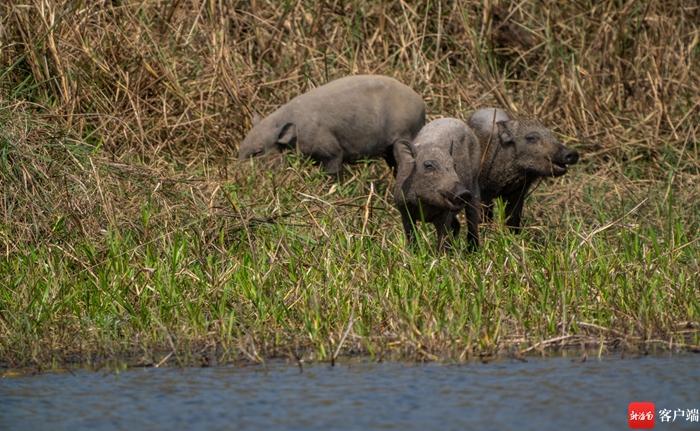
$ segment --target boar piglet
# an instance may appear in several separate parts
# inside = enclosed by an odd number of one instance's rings
[[[499,197],[504,200],[506,221],[507,225],[517,232],[520,228],[523,204],[529,188],[538,178],[561,176],[567,172],[567,167],[577,163],[579,156],[577,152],[562,145],[551,131],[536,120],[514,120],[505,111],[495,108],[484,108],[474,112],[468,120],[468,124],[474,131],[479,141],[483,157],[479,179],[482,202],[485,206],[485,218],[492,219],[492,201]]]
[[[256,124],[243,141],[239,149],[239,158],[244,159],[293,148],[321,163],[327,173],[335,175],[340,173],[342,163],[364,158],[384,157],[391,168],[395,166],[392,150],[393,143],[400,139],[412,140],[425,123],[425,105],[421,97],[409,87],[390,77],[374,75],[358,75],[338,79],[296,97]]]
[[[452,118],[442,118],[427,124],[419,133],[413,142],[401,140],[394,145],[394,155],[398,164],[395,191],[394,190],[395,203],[401,215],[404,230],[409,244],[415,240],[415,222],[420,221],[432,223],[436,228],[438,240],[438,249],[442,249],[450,245],[450,235],[455,238],[461,228],[456,216],[464,208],[468,225],[468,238],[471,249],[478,247],[479,241],[478,229],[480,208],[478,177],[478,165],[480,158],[480,150],[476,137],[463,121]]]

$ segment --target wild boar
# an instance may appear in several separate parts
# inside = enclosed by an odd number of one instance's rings
[[[452,118],[442,118],[429,123],[419,133],[413,142],[401,140],[394,145],[394,155],[398,165],[394,195],[395,203],[401,215],[403,227],[409,244],[415,240],[415,221],[431,222],[436,227],[439,250],[451,245],[451,240],[447,237],[450,230],[453,238],[458,235],[461,226],[456,215],[464,207],[468,226],[468,240],[471,248],[478,248],[479,240],[478,228],[480,211],[480,195],[478,179],[480,154],[480,148],[476,137],[463,121]]]
[[[565,174],[569,165],[576,164],[579,158],[577,151],[567,148],[546,128],[538,120],[514,120],[505,111],[495,108],[484,108],[476,111],[470,116],[467,122],[478,138],[482,154],[479,182],[482,202],[485,206],[485,219],[492,219],[492,201],[499,196],[504,200],[506,223],[513,231],[520,231],[524,199],[530,187],[540,177],[557,177]]]
[[[336,175],[340,173],[342,162],[351,162],[361,158],[384,157],[391,168],[395,166],[392,150],[393,144],[400,139],[412,140],[425,123],[425,105],[421,97],[409,87],[390,77],[375,75],[358,75],[338,79],[296,97],[256,124],[243,141],[239,150],[239,158],[244,159],[296,147],[298,151],[321,163],[326,172]]]

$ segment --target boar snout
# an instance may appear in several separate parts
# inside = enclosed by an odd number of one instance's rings
[[[253,149],[239,150],[239,160],[245,160],[249,158],[258,157],[262,155],[263,155],[264,151],[262,148],[260,149]]]
[[[551,174],[554,176],[559,176],[564,175],[567,171],[568,165],[572,165],[577,163],[579,158],[579,153],[575,150],[569,149],[560,144],[560,148],[558,152],[552,161],[552,170]]]
[[[441,191],[442,196],[452,205],[454,209],[462,209],[471,197],[471,192],[462,185],[461,184],[457,184],[450,190]]]
[[[575,150],[564,148],[562,158],[563,162],[567,165],[572,165],[577,163],[579,159],[579,155],[577,151]]]

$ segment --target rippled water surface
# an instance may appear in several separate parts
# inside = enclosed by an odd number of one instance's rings
[[[301,373],[298,367],[284,363],[255,367],[136,369],[116,374],[86,371],[0,379],[0,430],[94,430],[267,429],[449,430],[484,429],[538,430],[543,429],[628,429],[626,419],[629,401],[653,401],[658,409],[700,409],[700,355],[677,356],[654,356],[623,360],[615,358],[589,359],[584,363],[565,358],[531,359],[526,362],[506,360],[488,364],[455,365],[388,363],[351,363],[331,367],[325,364],[306,366]],[[656,423],[656,429],[700,429],[700,423],[678,418],[675,423]]]

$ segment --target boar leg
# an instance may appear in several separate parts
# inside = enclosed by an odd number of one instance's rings
[[[414,243],[415,237],[415,225],[412,219],[409,214],[406,210],[400,210],[401,215],[403,228],[406,236],[407,242],[410,245]]]
[[[441,252],[452,248],[452,236],[450,231],[454,231],[454,222],[459,223],[452,212],[447,212],[444,216],[433,222],[435,226],[437,234],[437,250]]]
[[[387,164],[390,168],[394,177],[396,177],[397,171],[397,162],[394,155],[393,150],[393,146],[389,146],[386,150],[383,156]]]
[[[525,192],[522,193],[514,193],[506,197],[506,206],[505,208],[506,224],[514,233],[518,233],[521,228],[521,218],[525,196]]]
[[[458,237],[461,227],[456,215],[454,215],[451,222],[452,234],[454,238]]]
[[[472,198],[465,208],[465,215],[468,227],[468,241],[470,249],[476,249],[479,245],[479,233],[480,211],[481,211],[479,199]]]
[[[322,159],[321,162],[323,168],[328,175],[339,177],[341,173],[342,165],[342,161],[343,159],[341,155],[335,157]]]
[[[332,133],[322,130],[315,130],[313,134],[314,138],[312,142],[307,141],[306,152],[303,147],[301,152],[309,154],[314,159],[320,163],[327,174],[334,176],[339,177],[341,173],[344,152],[338,141]]]
[[[483,205],[483,210],[482,208],[483,214],[483,220],[489,222],[493,220],[493,203],[491,203],[487,205]]]

